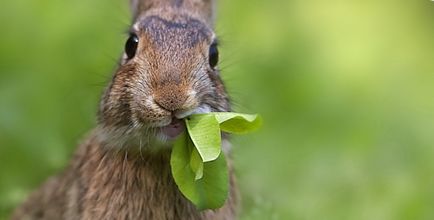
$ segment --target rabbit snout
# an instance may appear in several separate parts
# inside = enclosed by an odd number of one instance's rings
[[[162,108],[171,112],[173,112],[184,108],[188,108],[190,106],[184,106],[185,104],[189,105],[186,101],[188,97],[188,93],[186,92],[187,88],[182,88],[186,86],[181,86],[173,84],[167,84],[169,85],[164,85],[157,88],[154,92],[154,100],[158,106]]]

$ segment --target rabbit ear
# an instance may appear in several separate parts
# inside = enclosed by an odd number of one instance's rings
[[[132,13],[133,17],[136,17],[137,9],[139,1],[140,0],[130,0],[130,10]]]
[[[187,10],[191,10],[191,11],[196,13],[206,21],[210,26],[214,26],[215,14],[216,4],[216,0],[176,0],[183,3],[181,3]]]
[[[140,0],[130,0],[130,9],[132,14],[133,22],[138,17],[139,13],[143,11],[148,9],[152,5],[152,1]]]
[[[216,0],[130,0],[130,8],[132,13],[133,21],[135,21],[138,16],[143,12],[151,8],[154,8],[167,6],[177,8],[181,7],[189,11],[191,11],[197,14],[205,20],[209,24],[212,26],[214,22],[214,16],[215,4]]]
[[[143,12],[153,7],[159,7],[157,6],[161,4],[161,2],[165,2],[164,1],[158,0],[130,0],[130,9],[132,13],[132,17],[134,22],[138,16]]]
[[[200,2],[203,3],[198,5],[201,5],[199,11],[201,12],[202,16],[207,22],[209,25],[214,26],[216,5],[216,0],[200,0],[196,2]]]

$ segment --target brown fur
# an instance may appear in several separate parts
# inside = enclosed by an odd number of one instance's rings
[[[138,48],[134,57],[128,60],[125,54],[112,80],[102,97],[98,117],[98,125],[83,144],[79,146],[68,168],[61,174],[51,178],[38,190],[31,194],[27,200],[15,210],[12,219],[192,219],[234,219],[236,215],[237,193],[230,158],[228,162],[230,177],[230,191],[228,200],[222,208],[215,210],[199,211],[179,191],[171,175],[170,164],[171,141],[160,137],[161,127],[167,125],[175,116],[191,114],[196,109],[204,108],[210,111],[229,111],[230,107],[227,95],[217,69],[208,65],[208,51],[216,36],[212,30],[213,12],[213,0],[131,0],[134,21],[130,31],[139,37]]]
[[[151,154],[131,154],[126,151],[115,152],[101,148],[100,143],[91,139],[79,147],[70,165],[64,173],[57,177],[53,177],[46,182],[39,191],[34,192],[29,198],[15,213],[13,219],[141,219],[232,219],[236,211],[236,190],[232,188],[229,199],[223,208],[213,211],[198,212],[193,205],[182,196],[173,181],[170,171],[169,152],[164,151]],[[231,174],[230,184],[234,185],[234,178]]]

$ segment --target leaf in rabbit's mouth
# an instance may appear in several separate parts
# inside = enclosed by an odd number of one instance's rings
[[[261,118],[257,115],[252,115],[227,112],[215,112],[206,114],[197,114],[189,116],[185,121],[187,132],[183,132],[176,141],[172,150],[171,161],[172,174],[175,181],[183,195],[193,203],[199,210],[220,208],[224,204],[228,195],[229,182],[228,171],[225,156],[221,151],[221,131],[230,133],[243,134],[257,129],[261,124]]]

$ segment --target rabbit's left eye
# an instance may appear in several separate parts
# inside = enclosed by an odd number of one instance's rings
[[[125,52],[128,58],[129,59],[133,58],[135,55],[139,41],[139,39],[137,35],[135,34],[130,34],[130,36],[126,42],[125,47]]]

